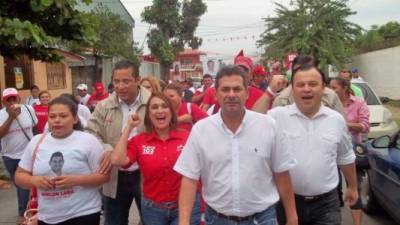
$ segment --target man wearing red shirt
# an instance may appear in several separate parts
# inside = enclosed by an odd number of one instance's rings
[[[104,85],[100,82],[96,82],[94,86],[94,92],[90,97],[87,103],[88,108],[93,112],[95,107],[96,107],[97,103],[101,101],[102,100],[106,99],[109,95],[105,90]]]
[[[207,74],[206,73],[203,77],[202,82],[202,87],[198,88],[195,92],[192,98],[192,102],[198,105],[202,104],[203,98],[206,92],[209,88],[213,86],[213,79],[211,75]]]

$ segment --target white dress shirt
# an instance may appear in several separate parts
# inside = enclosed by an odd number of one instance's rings
[[[140,100],[139,102],[140,96],[140,91],[137,97],[133,103],[129,105],[120,99],[119,100],[120,105],[122,114],[122,128],[121,133],[127,124],[129,116],[135,113],[139,107],[140,105]],[[134,171],[138,169],[139,167],[137,163],[138,162],[134,162],[130,167],[126,169],[120,168],[120,170],[127,171]],[[138,134],[138,131],[136,127],[133,129],[132,129],[129,135],[129,139]]]
[[[277,128],[274,120],[269,116],[246,110],[243,120],[236,133],[232,133],[225,125],[219,113],[204,119],[195,124],[184,148],[174,168],[179,173],[189,178],[197,180],[201,177],[203,186],[203,195],[206,203],[212,208],[222,214],[238,216],[247,216],[264,210],[278,201],[279,197],[273,178],[273,172],[277,173],[287,171],[295,165],[295,161],[288,151],[280,148],[280,141],[283,137]]]
[[[287,106],[274,108],[268,112],[276,121],[277,125],[282,131],[285,139],[281,144],[285,150],[290,150],[298,162],[290,171],[294,193],[305,196],[312,196],[326,193],[334,189],[338,184],[338,176],[337,165],[345,165],[353,163],[355,159],[350,136],[343,116],[331,109],[321,105],[318,113],[311,119],[302,114],[295,104]]]

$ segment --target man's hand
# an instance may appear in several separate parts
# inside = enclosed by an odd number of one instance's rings
[[[7,111],[9,115],[12,119],[15,119],[20,115],[21,111],[21,106],[18,104],[14,104],[10,106],[7,110]]]
[[[296,218],[292,219],[288,220],[290,219],[287,220],[285,225],[298,225],[298,219]]]
[[[103,154],[100,159],[100,164],[99,173],[102,174],[106,174],[110,173],[111,169],[112,169],[111,158],[112,149],[110,150],[106,150]]]
[[[358,192],[356,188],[352,188],[348,187],[345,193],[344,200],[345,203],[350,206],[354,205],[358,199],[359,195],[358,196]]]
[[[270,80],[269,84],[268,84],[271,90],[272,91],[276,94],[282,90],[288,85],[288,81],[284,75],[273,75],[271,80]]]
[[[128,122],[127,126],[128,125],[130,129],[132,129],[136,127],[140,124],[140,120],[139,116],[135,113],[131,115],[128,118]]]

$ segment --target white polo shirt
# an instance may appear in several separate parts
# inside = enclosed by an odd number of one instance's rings
[[[274,120],[269,116],[246,110],[242,123],[235,134],[228,129],[221,118],[220,112],[202,120],[195,124],[192,130],[184,149],[174,167],[176,171],[184,176],[197,180],[201,177],[203,186],[203,195],[206,203],[218,212],[226,215],[247,216],[264,210],[278,201],[279,197],[273,178],[273,172],[282,172],[287,171],[295,165],[295,160],[287,150],[280,148],[280,143],[282,138]]]
[[[135,113],[137,113],[136,112],[140,105],[140,100],[139,102],[140,96],[140,92],[139,92],[137,97],[133,103],[129,105],[120,99],[119,98],[119,102],[122,114],[122,130],[124,129],[127,123],[129,116]],[[135,163],[127,169],[124,169],[120,168],[120,170],[127,171],[134,171],[138,169],[139,167],[136,161]],[[129,135],[129,139],[138,134],[138,131],[136,127],[133,129],[132,129]]]
[[[339,177],[338,176],[337,165],[345,165],[353,163],[355,159],[350,136],[343,116],[337,112],[324,106],[321,106],[318,113],[311,119],[310,119],[300,112],[296,105],[294,104],[287,106],[274,108],[268,112],[276,121],[278,127],[282,130],[285,140],[281,143],[283,148],[287,151],[291,151],[298,163],[290,171],[294,193],[305,196],[312,196],[326,193],[334,189],[338,184]]]

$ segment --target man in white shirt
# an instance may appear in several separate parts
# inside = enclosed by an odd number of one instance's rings
[[[182,179],[179,200],[179,225],[189,225],[190,215],[193,205],[198,181],[201,176],[203,187],[203,196],[206,203],[205,223],[222,225],[229,224],[272,224],[275,220],[275,203],[281,198],[284,205],[289,225],[297,224],[297,217],[294,206],[294,200],[288,170],[294,166],[296,162],[288,152],[280,148],[280,141],[282,137],[273,119],[268,116],[247,110],[244,106],[248,93],[243,70],[239,66],[221,68],[216,78],[216,94],[221,110],[216,114],[197,123],[194,127],[180,157],[175,165],[174,169],[183,176]]]
[[[354,204],[358,197],[354,159],[355,157],[352,147],[351,141],[344,118],[337,112],[322,105],[321,100],[324,90],[324,75],[311,63],[304,63],[294,70],[291,81],[294,104],[288,106],[275,108],[268,112],[276,121],[277,125],[282,131],[284,135],[284,139],[281,144],[285,150],[290,150],[297,160],[296,166],[290,169],[290,173],[296,200],[296,207],[300,225],[309,224],[339,225],[341,221],[339,198],[336,188],[339,181],[337,166],[342,170],[348,184],[344,200],[350,205]],[[281,225],[285,224],[285,217],[282,206],[278,204],[277,209],[278,220]]]
[[[31,105],[29,106],[39,105],[40,103],[39,99],[39,95],[40,91],[38,86],[37,85],[33,85],[30,89],[30,91],[31,95],[29,96],[28,97],[25,101],[25,105]]]
[[[85,105],[86,106],[88,99],[89,101],[90,96],[87,92],[88,88],[87,85],[82,83],[83,84],[79,84],[76,88],[78,93],[78,96],[77,96],[79,99],[79,104]]]
[[[33,109],[30,105],[21,105],[19,94],[15,88],[5,88],[2,95],[4,108],[0,110],[0,133],[2,152],[1,150],[1,155],[6,168],[13,182],[16,169],[25,149],[33,135],[32,129],[37,123],[37,119]],[[29,190],[23,189],[17,186],[17,190],[18,210],[20,218],[21,219],[26,208],[29,197]]]

